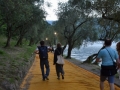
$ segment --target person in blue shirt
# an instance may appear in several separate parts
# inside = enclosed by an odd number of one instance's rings
[[[117,71],[113,63],[114,62],[116,62],[113,60],[116,60],[117,63],[119,59],[117,51],[113,49],[110,47],[112,43],[112,41],[108,39],[106,39],[104,43],[105,47],[103,49],[102,48],[98,54],[97,58],[96,59],[97,62],[102,62],[101,66],[100,77],[100,90],[104,90],[104,82],[107,78],[109,83],[110,89],[111,90],[115,90],[114,87],[114,76],[117,72]]]
[[[40,62],[40,66],[42,74],[43,81],[44,81],[46,80],[44,79],[49,80],[48,75],[49,77],[50,69],[48,58],[48,49],[46,45],[45,47],[45,42],[44,41],[40,41],[40,47],[39,45],[35,51],[36,54],[39,54]],[[46,72],[45,70],[46,67]]]

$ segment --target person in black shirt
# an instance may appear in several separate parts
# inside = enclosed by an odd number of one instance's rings
[[[57,62],[57,55],[58,55],[62,54],[63,56],[63,51],[60,43],[57,43],[57,47],[54,52],[54,58],[53,65],[55,65],[57,77],[58,81],[60,78],[60,73],[62,77],[62,79],[64,79],[64,75],[63,64],[59,64],[55,63]]]

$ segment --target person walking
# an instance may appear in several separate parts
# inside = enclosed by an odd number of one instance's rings
[[[119,59],[118,70],[119,80],[120,78],[120,43],[119,41],[116,45],[116,49],[118,53],[119,57]]]
[[[63,64],[59,64],[55,63],[57,62],[57,55],[63,55],[63,51],[60,43],[57,43],[57,48],[55,50],[54,54],[54,58],[53,65],[55,65],[56,72],[57,76],[57,79],[60,80],[60,73],[62,77],[62,79],[64,79],[64,75]]]
[[[42,74],[43,81],[45,81],[45,79],[48,80],[50,79],[48,78],[50,70],[48,58],[48,49],[46,45],[45,47],[45,42],[44,41],[40,41],[40,46],[38,46],[35,52],[35,53],[39,54],[40,62],[40,66]],[[46,67],[46,72],[45,74],[45,69]],[[45,68],[44,67],[45,65]]]
[[[96,59],[97,62],[101,62],[102,61],[100,73],[100,90],[104,90],[104,82],[107,78],[109,83],[110,89],[111,90],[115,90],[114,87],[114,76],[117,72],[117,71],[113,63],[115,62],[112,60],[116,60],[118,63],[119,58],[118,57],[117,51],[113,49],[110,47],[112,43],[112,41],[108,39],[107,40],[106,39],[104,43],[105,47],[106,48],[101,49],[99,53],[98,54],[97,58]]]
[[[54,52],[54,48],[52,46],[51,51],[52,52]]]

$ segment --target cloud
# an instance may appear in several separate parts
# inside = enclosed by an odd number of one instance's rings
[[[46,11],[48,14],[46,18],[46,20],[58,20],[57,16],[55,14],[55,10],[57,10],[58,4],[58,2],[65,2],[69,0],[44,0],[45,2],[46,3],[46,2],[51,3],[51,7],[47,7],[47,5],[45,3],[44,7]]]

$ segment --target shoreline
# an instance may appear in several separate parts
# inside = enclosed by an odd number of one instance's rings
[[[72,59],[74,58],[70,59],[64,59],[78,66],[79,67],[83,68],[84,69],[97,75],[98,76],[100,76],[100,66],[92,64],[87,63],[83,63],[80,61],[76,59]],[[120,86],[120,79],[115,76],[115,80],[114,84],[118,86],[119,88]]]

